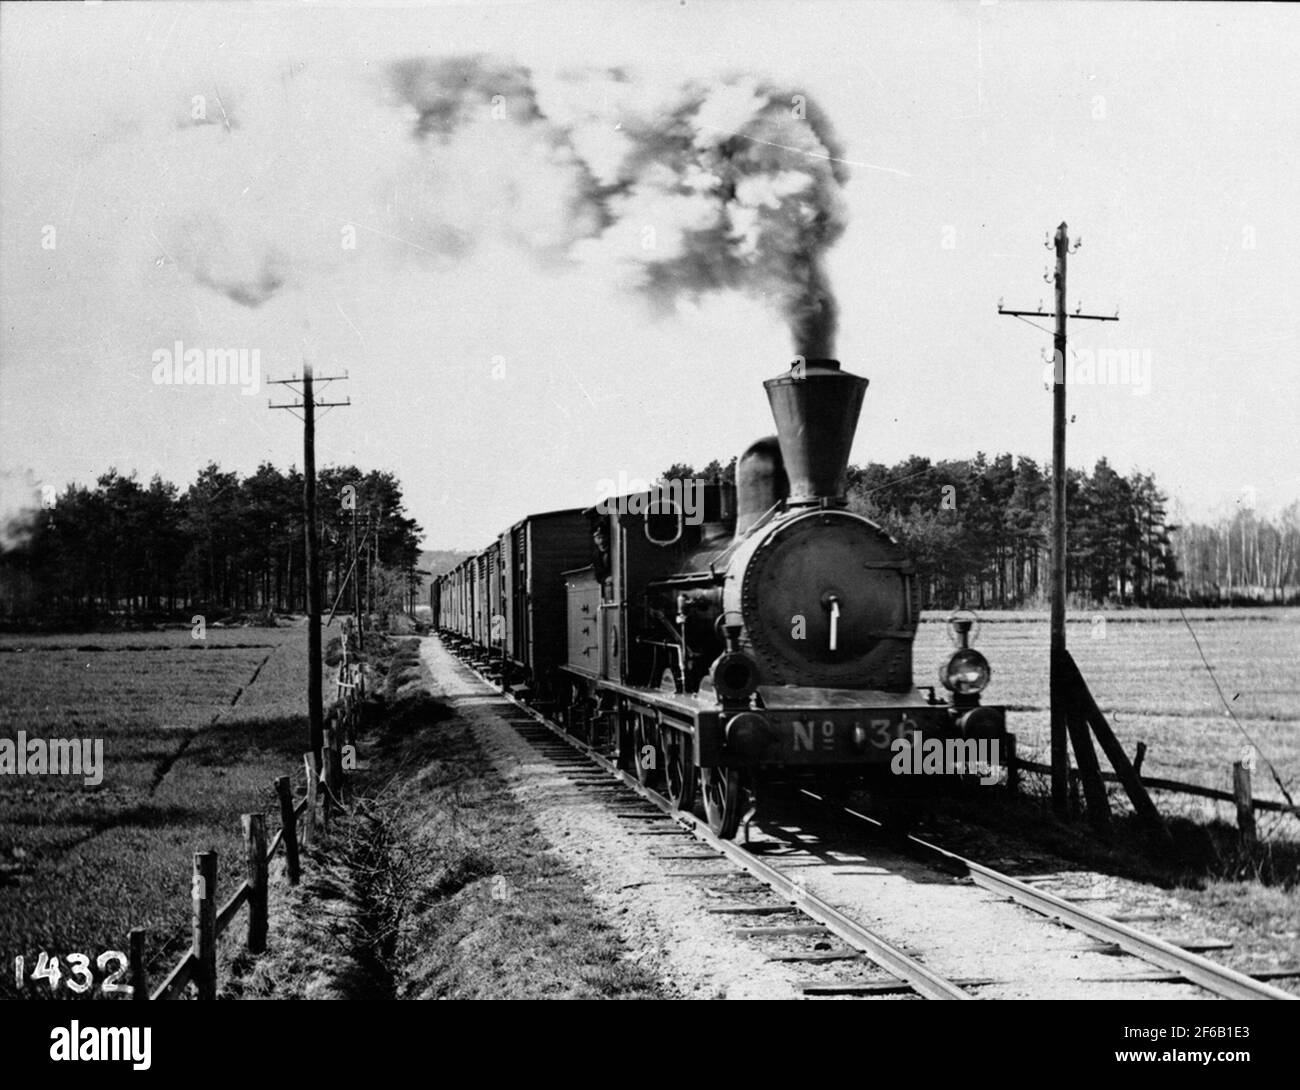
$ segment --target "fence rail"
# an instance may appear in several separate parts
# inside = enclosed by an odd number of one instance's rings
[[[1234,792],[1154,777],[1140,776],[1141,782],[1147,788],[1186,794],[1228,802],[1236,802],[1239,796]],[[1272,800],[1253,798],[1251,804],[1253,809],[1300,815],[1300,807]],[[1026,771],[1050,775],[1052,768],[1048,765],[1017,757],[1014,762],[1017,768]],[[1105,782],[1117,784],[1121,782],[1117,774],[1102,771],[1101,777]]]
[[[1243,849],[1252,850],[1257,844],[1256,810],[1300,816],[1300,806],[1266,799],[1256,799],[1253,794],[1251,768],[1240,759],[1232,765],[1233,791],[1229,791],[1155,777],[1138,777],[1143,788],[1167,791],[1232,803],[1236,806],[1239,841]],[[1013,772],[1020,770],[1051,775],[1051,766],[1013,756],[1008,765]],[[1080,776],[1079,770],[1072,767],[1069,771],[1069,784],[1072,795],[1077,792]],[[1100,780],[1107,783],[1123,783],[1122,778],[1116,774],[1101,771]],[[1137,758],[1134,762],[1135,772],[1140,769],[1146,746],[1139,742]]]

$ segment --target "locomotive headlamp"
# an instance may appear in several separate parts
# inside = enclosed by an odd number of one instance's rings
[[[970,648],[962,648],[956,652],[939,671],[940,680],[944,687],[955,694],[964,696],[978,694],[988,685],[991,674],[990,666],[982,654]]]

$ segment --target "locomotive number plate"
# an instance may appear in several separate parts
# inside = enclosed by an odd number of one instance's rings
[[[913,731],[923,730],[921,722],[908,713],[888,712],[846,715],[831,712],[786,720],[790,730],[780,732],[790,755],[840,753],[876,759],[886,759],[893,742]]]

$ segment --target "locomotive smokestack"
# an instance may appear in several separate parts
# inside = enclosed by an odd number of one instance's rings
[[[788,503],[792,505],[823,503],[844,505],[847,463],[868,380],[843,372],[837,359],[814,359],[794,364],[790,371],[764,383],[777,427],[780,449],[790,488]]]

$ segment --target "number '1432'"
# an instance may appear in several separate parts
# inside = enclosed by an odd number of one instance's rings
[[[87,955],[80,953],[66,954],[61,967],[60,958],[41,951],[28,979],[35,981],[45,980],[52,991],[57,991],[61,982],[72,993],[85,994],[95,986],[95,976],[91,970],[91,960]],[[101,976],[100,986],[103,994],[119,994],[129,996],[133,994],[133,986],[119,982],[126,972],[128,964],[127,955],[121,951],[109,950],[99,954],[94,963]],[[17,989],[21,992],[25,983],[26,959],[21,955],[14,957],[14,978]],[[115,963],[116,967],[110,972],[109,967]]]

